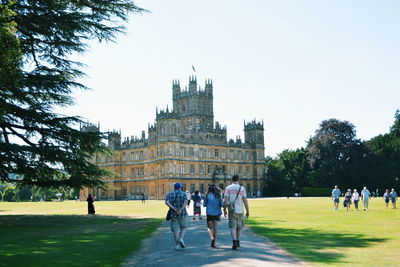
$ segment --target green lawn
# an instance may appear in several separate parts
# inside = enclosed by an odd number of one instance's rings
[[[105,201],[95,202],[97,216],[87,216],[87,202],[64,201],[66,202],[50,202],[0,203],[0,266],[53,266],[57,265],[94,266],[117,266],[137,249],[140,242],[158,227],[166,213],[166,207],[163,201],[146,201],[145,205],[137,201]],[[385,209],[382,199],[371,199],[369,211],[346,211],[341,207],[339,211],[335,212],[330,198],[292,198],[288,199],[250,200],[251,216],[246,222],[258,233],[267,237],[296,256],[312,265],[321,266],[400,266],[400,210]]]
[[[0,203],[0,266],[119,266],[121,262],[139,248],[141,240],[147,237],[160,225],[162,216],[166,210],[165,204],[160,201],[149,201],[142,205],[139,201],[95,202],[96,213],[101,215],[91,216],[87,215],[87,203],[83,202],[65,201],[67,202],[50,202]]]
[[[361,207],[358,212],[354,210],[348,212],[341,206],[339,211],[334,211],[332,201],[328,198],[292,198],[290,199],[278,199],[256,200],[250,202],[251,210],[251,217],[247,222],[257,233],[265,236],[301,259],[313,265],[322,266],[400,266],[400,210],[386,209],[381,198],[370,200],[370,209],[365,213]]]

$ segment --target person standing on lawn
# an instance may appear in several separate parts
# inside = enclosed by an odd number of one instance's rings
[[[166,198],[165,202],[167,206],[171,209],[171,215],[170,226],[175,242],[175,250],[177,250],[185,248],[185,244],[183,239],[186,232],[186,221],[185,221],[187,213],[186,211],[187,199],[186,193],[181,191],[182,187],[181,183],[177,182],[174,186],[174,191],[169,193]]]
[[[363,201],[364,211],[367,211],[369,206],[369,200],[371,196],[370,191],[364,186],[363,190],[361,192],[361,197]]]
[[[334,210],[337,211],[339,206],[339,201],[341,193],[341,191],[339,190],[337,185],[335,185],[333,190],[332,191],[331,196],[334,203]]]
[[[233,243],[232,248],[235,250],[240,247],[240,233],[243,228],[244,224],[244,206],[246,209],[246,217],[250,216],[248,203],[245,188],[239,184],[239,175],[232,175],[232,184],[226,187],[224,197],[224,216],[226,216],[227,212],[226,210],[228,206],[228,212],[229,226]]]
[[[395,189],[392,188],[391,191],[390,195],[393,207],[393,209],[397,209],[396,205],[397,199],[397,194],[395,190]]]

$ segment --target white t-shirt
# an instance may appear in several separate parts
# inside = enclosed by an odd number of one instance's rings
[[[228,198],[228,202],[232,204],[235,200],[236,199],[235,206],[235,213],[243,214],[244,212],[243,197],[247,197],[245,188],[237,183],[234,183],[226,187],[224,196]],[[237,199],[236,198],[238,192],[240,186],[240,190],[239,195]]]
[[[352,197],[354,201],[355,199],[356,201],[359,200],[359,194],[357,193],[353,193]]]

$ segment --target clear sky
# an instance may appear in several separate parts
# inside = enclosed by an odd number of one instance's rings
[[[142,130],[147,130],[147,125],[154,122],[156,108],[172,107],[172,79],[179,78],[182,87],[186,86],[194,64],[198,82],[204,88],[204,79],[212,78],[214,86],[214,119],[227,127],[229,137],[243,136],[243,120],[263,119],[265,126],[266,154],[273,156],[285,149],[294,149],[304,146],[306,141],[315,131],[322,120],[333,118],[351,121],[356,127],[358,137],[365,140],[388,131],[394,120],[395,111],[400,108],[400,1],[337,0],[333,1],[325,0],[304,1],[300,0],[240,0],[141,0],[134,3],[152,12],[132,16],[127,28],[127,35],[119,35],[116,43],[92,43],[91,50],[79,59],[88,65],[86,71],[88,78],[81,81],[94,90],[75,93],[76,105],[63,112],[79,115],[92,122],[100,122],[102,130],[121,129],[123,136],[140,135]]]

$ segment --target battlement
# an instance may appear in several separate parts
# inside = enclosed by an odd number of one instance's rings
[[[205,82],[205,87],[203,90],[197,83],[197,78],[195,75],[191,75],[190,77],[189,75],[189,83],[188,88],[186,85],[183,90],[181,89],[180,82],[177,78],[172,81],[173,97],[173,98],[186,97],[192,95],[212,95],[213,91],[213,84],[211,79],[206,79]]]
[[[252,130],[264,130],[264,123],[263,121],[259,122],[257,122],[254,118],[254,120],[247,123],[246,122],[245,120],[244,123],[244,129],[245,131]]]
[[[99,125],[96,125],[88,122],[81,125],[80,126],[80,131],[85,132],[99,132],[100,130],[100,123],[97,124]]]
[[[156,110],[156,118],[157,120],[162,119],[178,119],[180,118],[179,114],[176,113],[172,111],[169,111],[168,105],[166,109],[167,110],[160,110],[159,112],[157,107]]]

